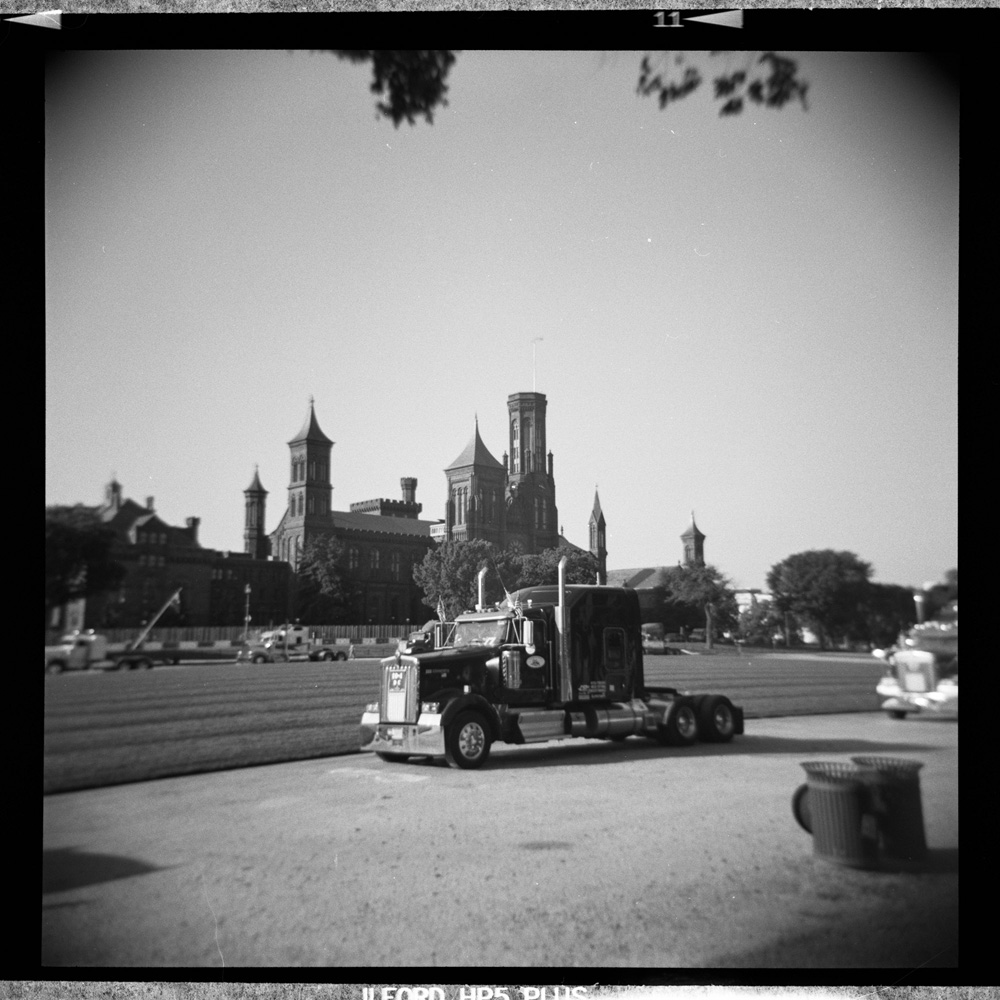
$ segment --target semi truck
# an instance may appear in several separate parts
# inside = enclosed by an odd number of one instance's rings
[[[177,602],[182,588],[178,588],[152,618],[135,639],[121,644],[111,643],[106,636],[97,633],[93,630],[79,630],[63,635],[58,643],[45,646],[45,673],[57,674],[67,670],[112,669],[149,669],[156,663],[178,663],[185,659],[210,659],[235,660],[236,652],[231,643],[186,644],[157,642],[145,642],[149,633],[168,608]]]
[[[294,660],[330,661],[337,660],[346,660],[352,656],[353,645],[346,643],[328,643],[314,635],[307,626],[287,624],[261,633],[257,639],[245,645],[237,655],[237,662],[263,663],[268,662],[290,662]]]
[[[885,700],[881,707],[892,719],[904,719],[910,714],[958,715],[958,631],[957,617],[953,620],[935,620],[915,625],[890,649],[875,649],[872,654],[885,662],[886,670],[875,689]]]
[[[482,605],[482,574],[478,610],[459,615],[447,630],[444,623],[435,626],[434,650],[408,653],[405,646],[381,661],[379,701],[367,704],[361,720],[361,750],[374,752],[384,761],[401,762],[413,757],[443,758],[452,766],[471,770],[483,766],[494,743],[525,744],[580,737],[620,741],[634,735],[651,738],[667,745],[686,746],[700,740],[725,742],[744,731],[743,710],[721,694],[695,694],[646,685],[643,674],[643,650],[639,601],[635,590],[606,586],[565,584],[565,558],[559,563],[559,585],[521,589],[490,610]]]

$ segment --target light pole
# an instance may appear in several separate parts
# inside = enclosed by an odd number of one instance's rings
[[[245,618],[244,641],[247,642],[249,638],[250,608],[251,585],[248,582],[245,586]]]

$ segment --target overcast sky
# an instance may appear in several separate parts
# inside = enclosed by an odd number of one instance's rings
[[[288,500],[289,440],[301,427],[313,395],[319,425],[332,440],[333,507],[376,497],[400,498],[400,477],[416,476],[425,519],[444,517],[447,468],[478,428],[496,459],[507,449],[507,396],[534,388],[548,397],[547,443],[553,453],[559,521],[569,539],[584,547],[596,486],[607,519],[608,569],[676,564],[693,508],[709,560],[741,587],[763,587],[770,566],[803,549],[847,549],[872,564],[878,581],[918,586],[957,564],[957,103],[921,58],[903,54],[799,53],[800,74],[810,82],[810,104],[721,119],[707,89],[665,110],[635,95],[640,53],[462,51],[450,75],[449,105],[430,123],[399,127],[375,116],[369,70],[326,55],[281,51],[72,52],[51,63],[46,96],[47,414],[46,503],[99,503],[112,473],[137,503],[150,496],[168,524],[199,516],[203,546],[242,551],[244,496],[256,466],[268,492],[267,531],[274,529]]]

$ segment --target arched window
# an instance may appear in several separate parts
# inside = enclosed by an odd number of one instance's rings
[[[512,449],[513,473],[520,473],[520,452],[519,425],[516,419],[512,424]]]

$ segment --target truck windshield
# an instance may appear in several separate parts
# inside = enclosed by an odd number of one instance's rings
[[[456,625],[452,644],[457,647],[467,645],[484,645],[493,646],[501,644],[505,640],[507,629],[507,618],[479,621],[459,621]]]

